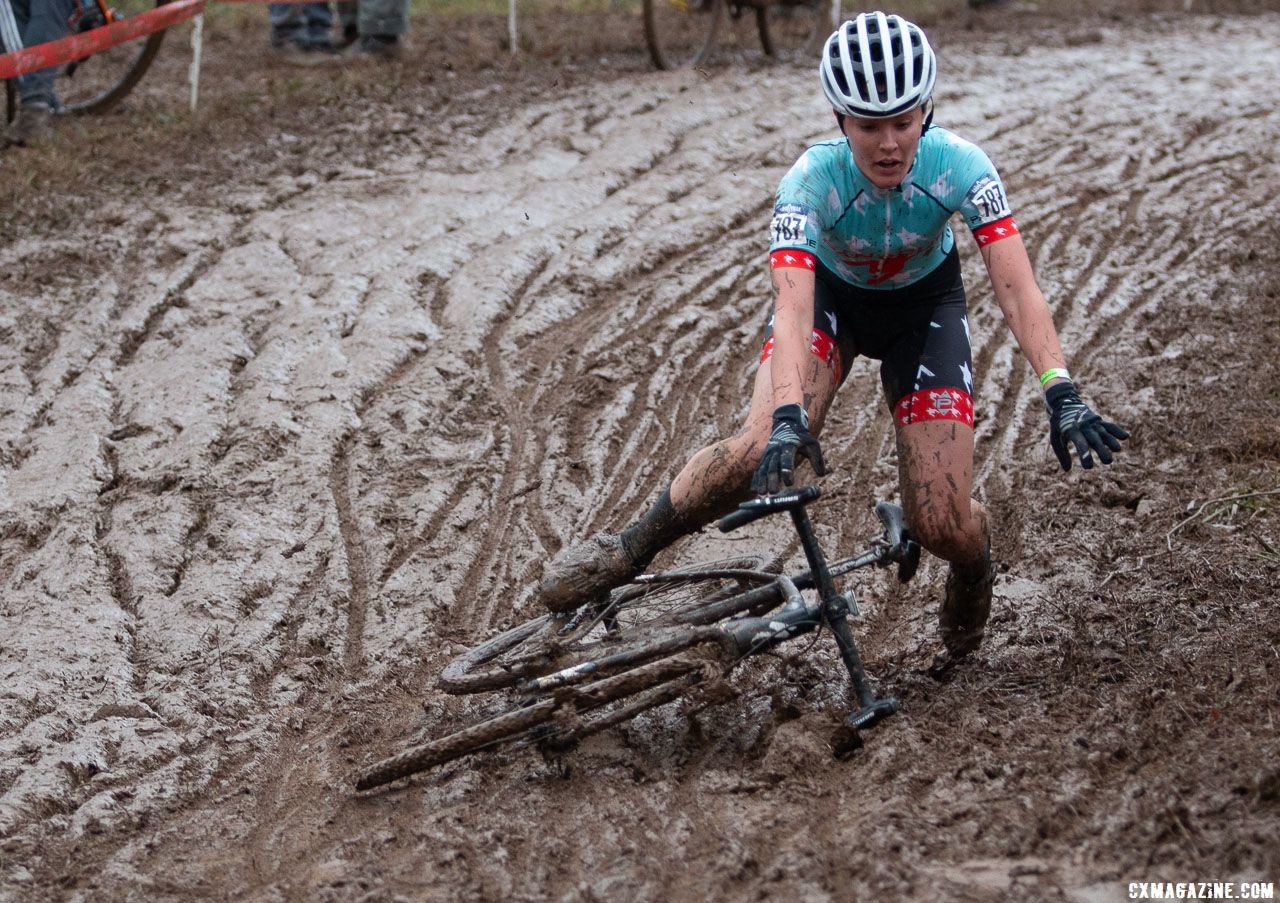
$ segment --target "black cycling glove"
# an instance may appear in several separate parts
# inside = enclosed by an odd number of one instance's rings
[[[798,455],[808,459],[819,476],[827,474],[818,440],[809,432],[807,415],[802,405],[793,403],[777,407],[773,414],[773,428],[762,458],[752,479],[752,491],[758,494],[774,493],[784,486],[793,485],[795,463]]]
[[[1053,385],[1045,391],[1046,405],[1050,422],[1050,443],[1064,471],[1069,471],[1073,463],[1067,443],[1068,439],[1074,445],[1082,467],[1088,469],[1093,467],[1092,452],[1096,451],[1103,464],[1112,464],[1112,452],[1121,450],[1120,440],[1129,438],[1129,433],[1118,425],[1105,421],[1082,401],[1070,380]]]

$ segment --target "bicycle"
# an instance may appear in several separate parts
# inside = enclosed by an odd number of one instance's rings
[[[668,70],[692,67],[701,63],[711,51],[726,8],[735,20],[753,11],[762,46],[767,55],[788,60],[807,59],[815,54],[820,40],[826,37],[839,21],[841,0],[832,0],[830,7],[825,0],[643,0],[643,16],[646,39],[652,60],[658,69]]]
[[[726,533],[766,516],[788,511],[801,542],[810,569],[790,576],[773,572],[759,557],[717,561],[667,573],[641,575],[600,603],[563,614],[545,615],[505,631],[455,658],[443,670],[439,686],[454,695],[506,690],[516,693],[515,705],[501,713],[371,765],[355,775],[356,790],[366,790],[470,754],[506,746],[535,744],[549,753],[567,750],[581,739],[684,696],[714,705],[728,673],[739,662],[824,626],[832,632],[858,704],[846,723],[857,730],[871,727],[899,710],[896,698],[877,698],[868,683],[847,618],[859,614],[855,595],[836,591],[835,578],[864,567],[897,564],[899,581],[910,581],[919,563],[920,546],[911,536],[898,506],[880,501],[875,509],[884,531],[863,553],[828,565],[805,507],[819,497],[818,487],[810,486],[746,502],[719,523]],[[800,591],[816,588],[818,598],[807,602]]]
[[[62,102],[62,113],[74,115],[104,113],[114,107],[132,90],[147,71],[159,50],[165,34],[163,29],[136,40],[114,46],[91,57],[59,66],[55,84],[55,93]],[[78,0],[78,5],[68,21],[69,33],[86,32],[167,4],[171,0],[116,0],[112,7],[104,0]],[[18,103],[17,79],[6,80],[6,121],[13,121]],[[12,18],[10,0],[0,0],[0,4],[8,8],[7,18]],[[5,18],[5,11],[0,9],[0,18]]]

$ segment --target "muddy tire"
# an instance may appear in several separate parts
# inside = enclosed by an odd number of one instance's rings
[[[557,633],[564,620],[548,614],[509,629],[472,648],[450,661],[443,670],[438,685],[447,692],[460,695],[512,687],[521,677],[518,663],[535,653],[547,648],[549,637]]]
[[[550,720],[559,705],[554,699],[545,699],[531,706],[507,712],[436,740],[408,749],[397,755],[381,761],[357,774],[355,784],[356,790],[366,790],[447,762],[505,740],[513,739]]]
[[[648,642],[654,632],[683,620],[698,609],[721,602],[761,581],[742,576],[723,576],[734,571],[770,574],[777,566],[761,556],[744,556],[701,564],[661,575],[657,583],[631,583],[615,591],[603,610],[542,616],[500,633],[450,661],[440,674],[439,687],[452,694],[468,694],[514,687],[524,681]]]
[[[711,51],[724,9],[724,0],[644,0],[643,14],[646,39],[652,60],[658,69],[671,70],[693,67],[702,62]]]
[[[70,72],[65,64],[59,70],[54,87],[64,105],[64,112],[71,115],[104,113],[116,106],[133,88],[147,71],[163,43],[165,31],[161,30],[140,39],[122,44],[80,61]],[[112,6],[122,19],[166,4],[171,0],[113,0]]]
[[[674,656],[577,688],[556,691],[541,698],[438,739],[410,748],[355,774],[355,790],[367,790],[477,752],[486,751],[524,741],[544,740],[554,748],[624,721],[648,709],[669,702],[691,689],[709,673],[707,660],[696,656]],[[595,717],[579,719],[580,714],[606,709]],[[610,704],[623,700],[623,705],[609,711]],[[691,635],[689,645],[697,642]],[[554,720],[560,726],[549,727]]]

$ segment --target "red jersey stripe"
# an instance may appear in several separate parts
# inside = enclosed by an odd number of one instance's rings
[[[769,259],[771,269],[787,267],[801,267],[812,271],[816,271],[816,257],[807,251],[787,249],[770,252]]]
[[[1016,223],[1012,217],[1007,217],[979,227],[972,231],[979,246],[985,246],[1020,233]]]

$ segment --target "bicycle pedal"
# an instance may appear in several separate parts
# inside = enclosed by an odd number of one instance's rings
[[[860,617],[861,613],[856,597],[852,591],[838,595],[836,615],[847,614],[854,617]]]
[[[853,713],[847,718],[845,723],[852,727],[863,729],[871,727],[894,714],[899,710],[899,701],[893,698],[875,700],[872,704]]]

